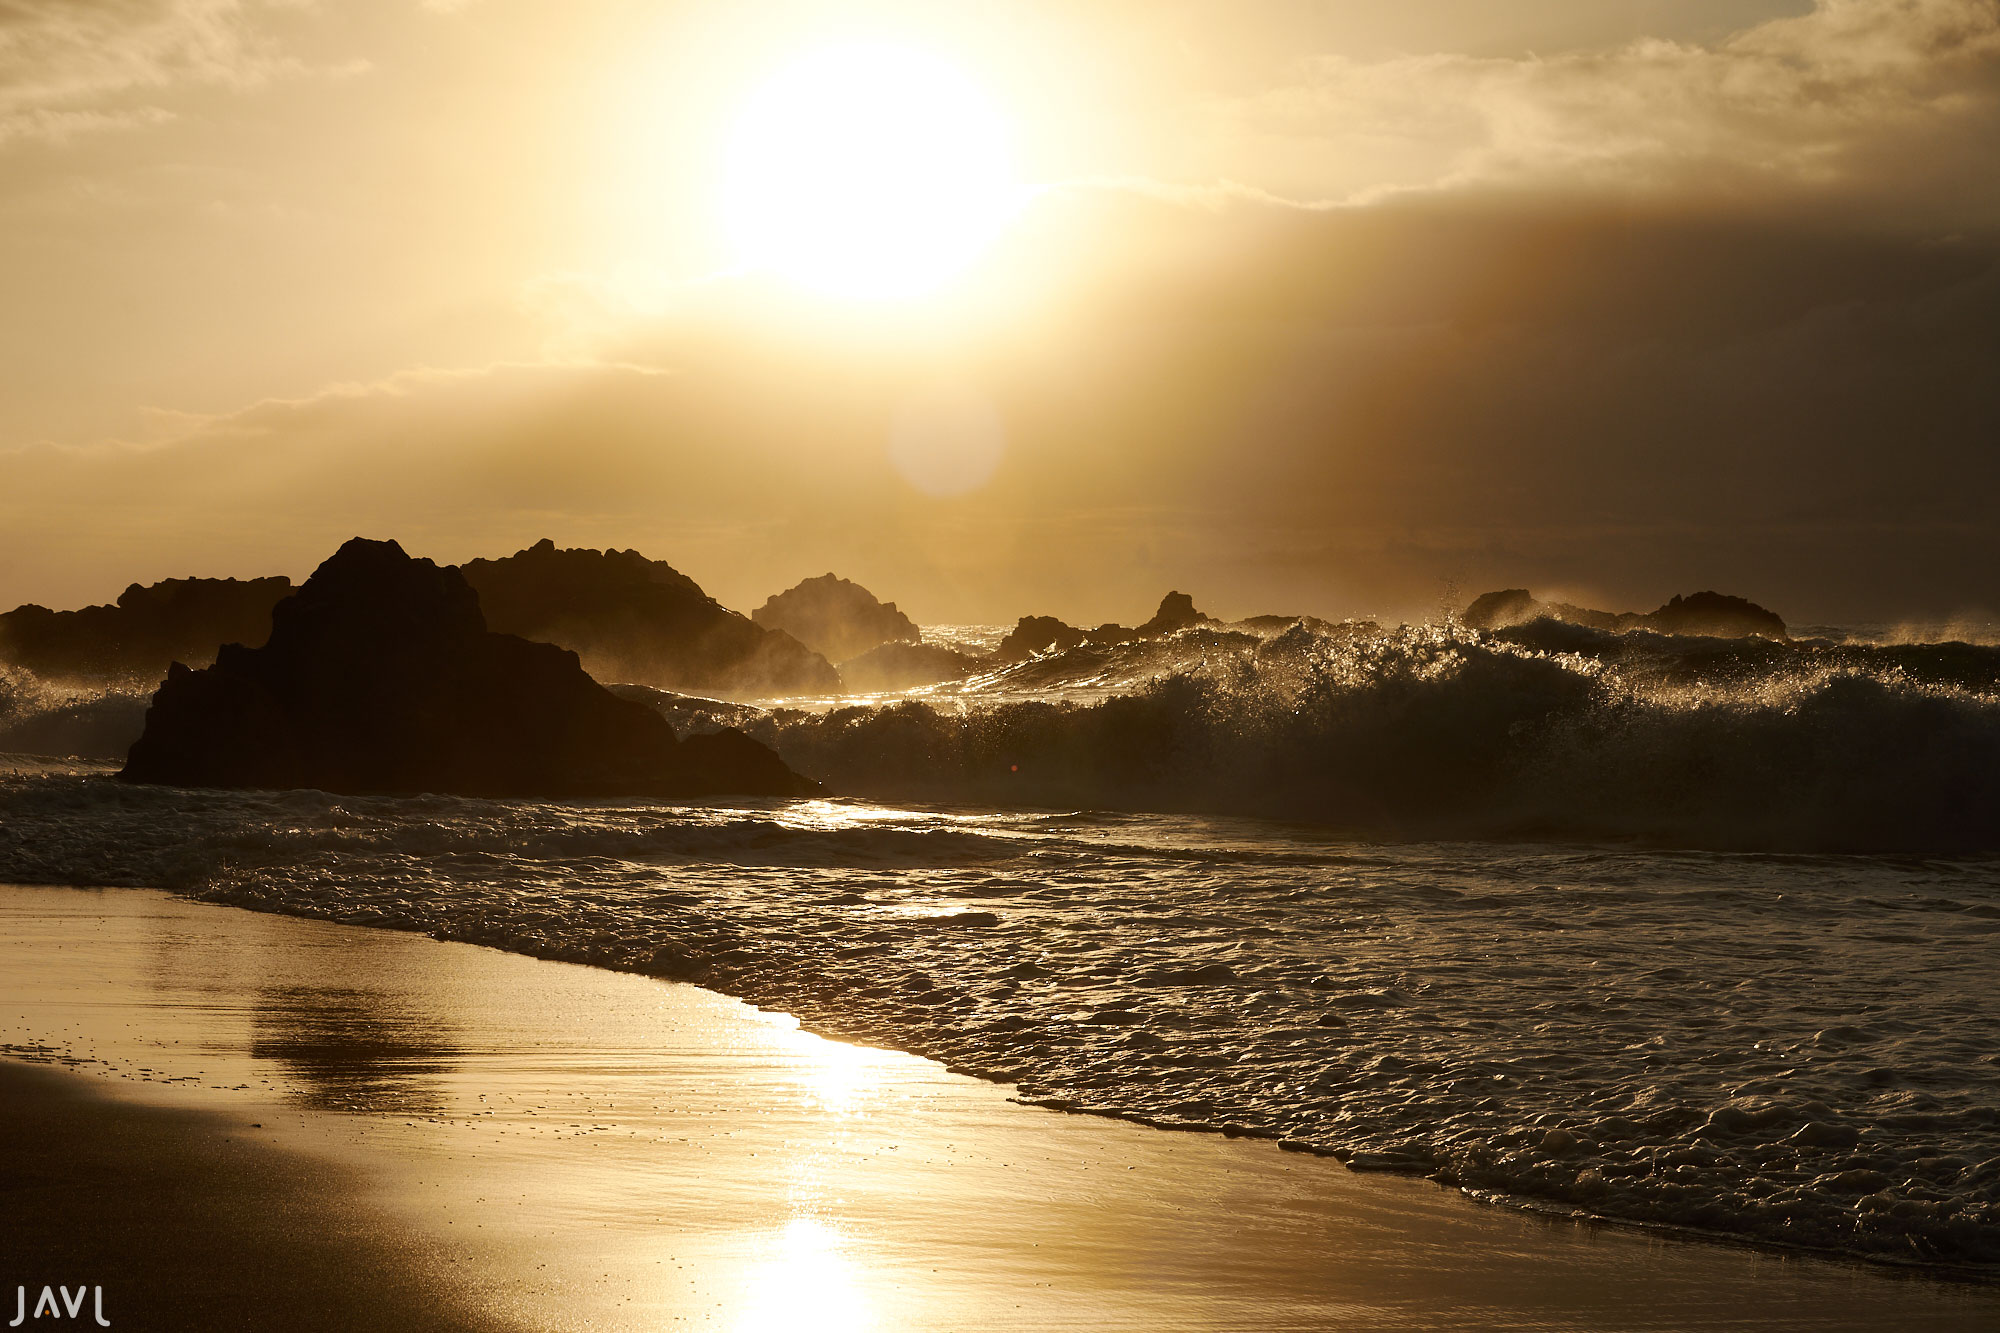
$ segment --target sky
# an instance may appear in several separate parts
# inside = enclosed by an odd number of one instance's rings
[[[1141,621],[1170,587],[1218,614],[1420,617],[1498,586],[1625,610],[1705,587],[1748,596],[1803,624],[2000,614],[2000,0],[1272,0],[960,1],[0,0],[0,604],[83,605],[163,576],[305,574],[348,535],[389,536],[442,561],[503,554],[535,542],[640,548],[744,611],[805,576],[837,571],[927,621]]]

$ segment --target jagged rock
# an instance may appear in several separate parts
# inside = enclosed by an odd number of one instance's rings
[[[47,678],[158,682],[173,660],[205,666],[224,642],[261,643],[269,632],[271,608],[292,589],[289,578],[278,576],[250,580],[191,578],[128,586],[113,605],[94,605],[74,611],[56,611],[30,603],[0,615],[0,658]]]
[[[1062,651],[1081,645],[1111,646],[1140,639],[1162,637],[1196,625],[1222,623],[1196,610],[1189,595],[1172,591],[1163,598],[1153,618],[1134,629],[1110,622],[1085,632],[1050,616],[1024,616],[998,646],[993,656],[1000,661],[1019,661],[1051,649]]]
[[[783,631],[769,630],[715,602],[693,581],[662,561],[649,560],[635,550],[560,549],[549,539],[501,560],[474,560],[461,567],[494,630],[557,644],[578,653],[586,669],[598,679],[644,684],[677,692],[713,694],[739,699],[837,692],[841,681],[830,662]]]
[[[804,581],[772,597],[752,613],[752,620],[768,629],[782,630],[830,660],[843,664],[887,642],[920,642],[920,628],[892,602],[884,604],[862,586],[830,573]]]
[[[411,558],[395,542],[355,539],[345,544],[294,594],[275,606],[268,644],[258,649],[226,644],[206,670],[174,665],[153,701],[121,777],[128,781],[193,786],[321,789],[346,793],[445,792],[485,796],[796,794],[815,789],[764,747],[735,731],[677,741],[671,726],[648,707],[616,698],[584,673],[574,652],[487,630],[477,595],[458,569]]]
[[[851,692],[862,693],[908,689],[965,678],[987,667],[988,661],[936,645],[891,642],[885,643],[858,657],[841,663],[839,668],[845,688]]]
[[[1001,661],[1020,661],[1049,650],[1065,651],[1084,643],[1085,633],[1053,617],[1039,616],[1021,617],[1014,629],[1005,636],[996,648],[994,656]]]
[[[1642,630],[1663,634],[1729,638],[1757,636],[1780,639],[1788,637],[1783,618],[1745,599],[1707,591],[1675,597],[1652,613],[1613,613],[1560,602],[1542,603],[1524,589],[1509,589],[1480,595],[1466,610],[1462,620],[1473,629],[1501,630],[1543,618],[1606,632]]]
[[[1137,637],[1161,637],[1196,625],[1218,623],[1211,617],[1197,610],[1189,595],[1175,591],[1169,593],[1163,598],[1155,615],[1136,630]]]

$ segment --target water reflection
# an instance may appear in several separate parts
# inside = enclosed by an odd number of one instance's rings
[[[273,1061],[298,1078],[289,1095],[305,1106],[325,1110],[361,1110],[402,1115],[435,1116],[445,1113],[445,1101],[437,1080],[459,1061],[461,1049],[440,1027],[440,1017],[388,1005],[380,991],[323,986],[271,985],[258,990],[250,1048],[252,1056]]]
[[[802,1038],[798,1052],[802,1059],[800,1072],[810,1103],[818,1108],[842,1114],[854,1113],[878,1093],[887,1074],[891,1056],[886,1052],[801,1033]]]
[[[856,1333],[874,1326],[869,1304],[858,1280],[858,1265],[843,1252],[843,1238],[836,1230],[814,1217],[794,1217],[769,1242],[768,1254],[750,1271],[743,1316],[736,1326],[738,1333],[791,1333],[810,1328],[817,1333]]]

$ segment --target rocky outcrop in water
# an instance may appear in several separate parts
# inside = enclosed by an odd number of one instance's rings
[[[1196,609],[1189,595],[1175,591],[1165,596],[1154,616],[1136,629],[1136,637],[1159,637],[1198,625],[1220,623]]]
[[[1786,624],[1780,616],[1746,599],[1708,591],[1675,597],[1652,613],[1617,613],[1585,608],[1566,603],[1538,601],[1527,589],[1508,589],[1480,595],[1466,610],[1462,619],[1471,628],[1492,631],[1547,619],[1612,633],[1642,630],[1663,634],[1725,638],[1760,637],[1783,640],[1788,637]]]
[[[646,706],[617,698],[584,673],[574,652],[488,630],[477,595],[458,569],[410,557],[395,542],[356,539],[346,544],[295,593],[274,607],[268,644],[258,649],[226,644],[206,670],[174,665],[155,697],[121,775],[126,781],[186,786],[317,789],[346,793],[440,792],[480,796],[687,796],[726,793],[789,795],[815,790],[766,748],[733,730],[679,741],[667,721]]]
[[[95,605],[72,611],[57,611],[30,603],[0,615],[0,659],[45,677],[100,682],[159,681],[172,661],[201,665],[212,661],[221,643],[261,643],[269,632],[271,608],[292,590],[289,578],[279,576],[247,580],[195,578],[166,580],[152,585],[130,584],[113,605]]]
[[[785,632],[768,629],[714,601],[694,581],[662,561],[650,560],[635,550],[560,549],[547,539],[502,560],[474,560],[461,567],[493,630],[557,644],[578,654],[585,668],[598,679],[644,684],[677,692],[710,694],[742,699],[788,694],[826,694],[839,690],[840,676],[826,659]]]
[[[1084,644],[1108,646],[1137,640],[1164,637],[1190,627],[1222,623],[1196,609],[1189,595],[1172,591],[1163,598],[1153,618],[1134,629],[1110,622],[1087,631],[1073,627],[1051,616],[1024,616],[996,648],[994,657],[1001,661],[1019,661],[1048,650],[1064,651]]]
[[[996,648],[994,656],[1001,661],[1020,661],[1049,650],[1066,651],[1085,642],[1085,632],[1070,626],[1056,618],[1044,616],[1025,616],[1018,621],[1016,627],[1003,638]]]
[[[1704,590],[1685,597],[1677,596],[1645,618],[1649,628],[1661,633],[1726,638],[1755,636],[1777,639],[1788,638],[1787,625],[1780,616],[1744,598]]]
[[[882,603],[866,588],[830,573],[804,581],[770,598],[750,615],[757,625],[787,633],[834,663],[844,663],[884,644],[894,642],[918,642],[921,638],[919,627],[892,602]]]

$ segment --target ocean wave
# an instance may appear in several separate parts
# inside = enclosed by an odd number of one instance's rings
[[[150,695],[144,691],[43,679],[24,669],[0,664],[0,752],[120,759],[141,730]]]
[[[734,725],[774,746],[792,766],[840,792],[867,798],[1013,807],[1232,814],[1288,820],[1344,836],[1402,839],[1636,839],[1652,845],[1728,850],[1961,852],[2000,848],[2000,649],[1971,644],[1686,639],[1541,621],[1489,635],[1448,627],[1305,626],[1270,637],[1203,627],[1158,639],[1048,653],[953,685],[886,702],[766,709],[625,685],[613,689],[659,710],[684,734]],[[146,711],[143,695],[75,689],[13,670],[0,674],[0,751],[121,759]]]
[[[1445,628],[1415,627],[1368,636],[1295,630],[1252,646],[1194,631],[1152,655],[1176,663],[1106,698],[1013,698],[996,678],[981,693],[810,713],[783,710],[747,722],[795,767],[841,791],[880,798],[1254,814],[1391,838],[1613,837],[1708,848],[1784,850],[1970,850],[2000,847],[2000,652],[1966,645],[1828,649],[1603,635],[1587,643],[1558,626],[1563,643],[1530,644]],[[1082,649],[1042,659],[1033,685],[1132,677],[1133,660],[1111,673],[1108,649]]]

